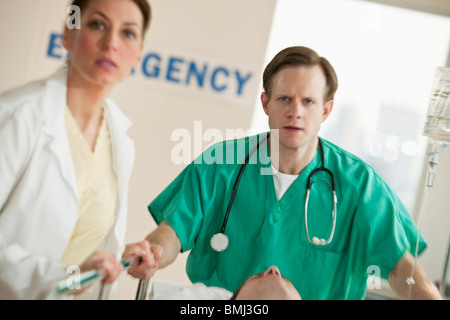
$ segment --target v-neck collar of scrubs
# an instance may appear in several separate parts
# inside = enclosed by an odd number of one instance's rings
[[[297,178],[299,174],[286,174],[279,171],[272,164],[271,169],[272,167],[272,172],[275,188],[277,199],[280,200],[284,194],[291,185]]]
[[[286,191],[280,200],[278,201],[275,189],[273,174],[269,175],[266,175],[265,180],[266,182],[268,199],[277,203],[283,209],[286,205],[290,203],[294,197],[298,197],[302,192],[302,188],[306,191],[307,180],[312,171],[320,166],[322,160],[320,154],[317,149],[314,157],[302,171],[295,180]],[[269,149],[266,155],[270,158]],[[270,162],[269,166],[272,166],[271,160]]]
[[[103,141],[108,133],[107,130],[107,126],[105,116],[105,108],[103,108],[99,126],[93,150],[91,147],[78,126],[71,112],[70,108],[66,105],[66,123],[67,127],[71,130],[73,136],[76,140],[79,146],[83,151],[83,152],[88,159],[92,160],[100,151],[99,151],[102,147],[99,142]]]

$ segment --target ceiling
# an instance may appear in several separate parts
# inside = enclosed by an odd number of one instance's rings
[[[362,0],[364,1],[368,1],[400,7],[410,9],[416,10],[439,15],[450,17],[450,0]]]

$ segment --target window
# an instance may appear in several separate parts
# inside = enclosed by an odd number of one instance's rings
[[[329,60],[337,72],[339,85],[332,114],[322,126],[319,135],[351,152],[366,161],[378,171],[399,196],[412,215],[415,208],[418,188],[422,188],[421,183],[422,168],[428,141],[422,134],[436,66],[445,66],[449,49],[450,29],[450,18],[358,0],[278,0],[267,52],[266,64],[282,49],[288,46],[299,45],[310,47]],[[268,130],[267,119],[258,103],[253,119],[252,130],[257,131]]]

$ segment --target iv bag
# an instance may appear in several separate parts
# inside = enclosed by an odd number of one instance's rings
[[[438,67],[436,70],[428,110],[427,117],[424,129],[424,135],[429,137],[437,141],[446,142],[450,142],[450,67]]]

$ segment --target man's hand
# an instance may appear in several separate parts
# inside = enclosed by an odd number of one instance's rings
[[[151,278],[159,267],[162,259],[163,251],[164,251],[162,246],[155,244],[150,244],[148,240],[143,240],[140,242],[134,243],[127,245],[122,256],[122,258],[131,262],[131,266],[128,270],[128,272],[132,277],[143,279],[147,279]]]

